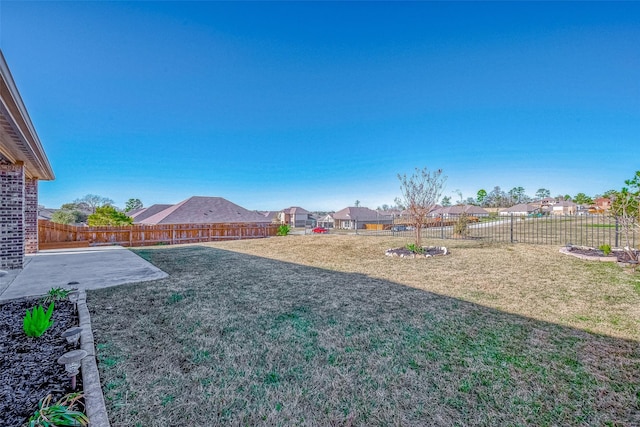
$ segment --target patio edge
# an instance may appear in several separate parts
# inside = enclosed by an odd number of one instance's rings
[[[82,374],[86,416],[89,418],[89,425],[92,427],[110,427],[109,421],[97,366],[94,339],[91,326],[91,320],[86,301],[86,291],[80,290],[77,305],[79,325],[82,329],[81,336],[81,349],[86,351],[87,355],[82,361]]]

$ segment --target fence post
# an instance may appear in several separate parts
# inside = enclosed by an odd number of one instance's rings
[[[615,247],[618,247],[619,245],[619,225],[618,218],[616,215],[615,220]]]
[[[513,234],[514,214],[512,212],[510,215],[510,242],[513,243],[514,243]]]

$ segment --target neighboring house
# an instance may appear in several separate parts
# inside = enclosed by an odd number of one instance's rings
[[[257,211],[272,223],[277,223],[278,221],[278,216],[279,212],[277,211]]]
[[[313,228],[317,227],[318,220],[320,215],[314,214],[313,213],[309,215],[309,220],[308,218],[307,226]]]
[[[413,223],[413,220],[409,211],[407,210],[398,211],[399,213],[393,215],[393,223],[398,224],[403,224],[407,225]],[[430,211],[427,217],[431,217],[435,211],[443,208],[443,206],[436,204]]]
[[[53,214],[59,209],[47,208],[39,204],[38,209],[38,219],[41,219],[51,221]]]
[[[148,207],[134,210],[127,212],[126,214],[133,219],[134,224],[142,223],[146,219],[154,215],[167,209],[174,205],[168,204],[155,204]]]
[[[576,215],[578,205],[571,201],[563,201],[558,202],[552,206],[551,215]]]
[[[552,206],[559,202],[558,201],[556,198],[548,197],[549,198],[544,198],[539,201],[540,207]]]
[[[132,218],[136,216],[138,214],[146,210],[148,208],[142,207],[141,208],[133,209],[129,211],[125,211],[125,214],[130,217]]]
[[[593,211],[592,210],[596,213],[603,213],[609,211],[611,208],[611,201],[609,198],[601,197],[594,200],[594,204],[591,210],[589,211]]]
[[[225,199],[220,197],[208,197],[194,196],[179,203],[171,206],[161,211],[138,222],[138,223],[151,225],[160,224],[184,224],[207,223],[271,223],[269,219],[257,212],[248,210]]]
[[[0,52],[0,203],[0,269],[23,269],[25,253],[30,254],[38,251],[38,182],[44,180],[54,180],[54,173],[12,76],[2,52]]]
[[[463,214],[465,214],[474,217],[489,217],[489,212],[482,208],[478,206],[472,205],[454,205],[456,206],[440,207],[434,210],[428,215],[431,217],[440,217],[445,218],[458,217]]]
[[[542,209],[537,205],[525,203],[521,203],[508,208],[503,209],[499,211],[499,215],[503,216],[516,215],[524,216],[539,213]]]
[[[322,227],[329,229],[330,228],[334,228],[334,219],[333,214],[330,213],[323,216],[320,216],[317,220],[317,226]]]
[[[393,224],[393,215],[383,215],[376,211],[365,207],[347,207],[333,214],[334,222],[334,228],[343,229],[364,229],[366,224]]]
[[[581,216],[589,213],[589,206],[580,204],[578,204],[576,208],[576,214]]]
[[[278,217],[279,223],[286,224],[292,227],[304,227],[310,222],[311,213],[303,208],[294,206],[284,209],[278,213]]]

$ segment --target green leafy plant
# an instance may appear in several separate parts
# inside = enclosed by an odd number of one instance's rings
[[[410,243],[405,245],[405,248],[417,254],[423,254],[424,252],[424,248],[420,246],[416,246],[414,243]]]
[[[58,287],[59,288],[51,288],[48,292],[40,301],[43,304],[47,304],[56,301],[62,300],[67,298],[71,290]]]
[[[605,256],[608,256],[611,252],[611,246],[607,244],[604,244],[599,246],[599,250],[601,250]]]
[[[279,236],[285,236],[289,233],[290,229],[290,226],[286,224],[283,224],[278,227],[277,234]]]
[[[66,395],[54,404],[51,404],[52,396],[48,395],[39,402],[38,407],[34,414],[29,418],[27,427],[45,427],[68,426],[87,426],[89,422],[88,417],[80,410],[81,400],[83,396],[82,393],[72,393]]]
[[[30,337],[40,337],[49,327],[53,325],[53,321],[51,319],[55,303],[51,302],[46,312],[44,311],[43,307],[39,305],[33,308],[31,312],[27,309],[23,322],[23,328],[26,335]]]

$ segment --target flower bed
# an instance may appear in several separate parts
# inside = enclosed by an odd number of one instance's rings
[[[39,401],[51,393],[53,403],[72,391],[70,378],[65,372],[64,366],[57,363],[57,359],[65,353],[75,348],[61,336],[63,331],[78,324],[78,317],[74,310],[74,304],[68,301],[56,301],[52,317],[53,325],[39,338],[27,337],[23,330],[23,319],[27,309],[31,309],[38,304],[37,299],[21,299],[3,303],[0,307],[0,363],[2,374],[2,383],[0,387],[0,426],[19,426],[24,424],[37,408]],[[77,391],[82,389],[81,376],[78,375]]]

